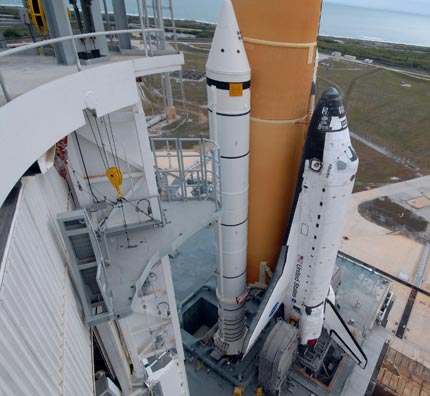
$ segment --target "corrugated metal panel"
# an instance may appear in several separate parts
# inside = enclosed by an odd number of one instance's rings
[[[77,295],[74,291],[70,278],[67,278],[66,301],[64,345],[64,353],[65,357],[64,362],[64,396],[87,395],[92,395],[93,391],[92,366],[92,352],[88,328],[84,325],[84,321],[79,304]]]
[[[92,395],[92,355],[89,330],[82,320],[79,303],[73,291],[73,287],[65,267],[66,258],[64,249],[55,220],[57,213],[67,211],[67,189],[53,168],[47,174],[24,179],[23,188],[9,245],[4,258],[4,274],[0,284],[0,395],[71,395]]]

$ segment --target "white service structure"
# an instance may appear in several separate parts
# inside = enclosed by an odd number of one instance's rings
[[[220,357],[224,354],[235,355],[239,353],[246,333],[245,318],[245,301],[248,294],[246,284],[247,246],[248,190],[250,111],[250,68],[232,4],[230,0],[224,0],[219,21],[217,26],[206,66],[210,138],[217,142],[220,148],[222,181],[221,183],[223,212],[219,226],[217,276],[217,296],[219,303],[218,330],[215,337],[215,344]]]

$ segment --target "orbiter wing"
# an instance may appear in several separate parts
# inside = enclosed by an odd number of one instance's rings
[[[297,257],[297,225],[301,209],[300,198],[294,202],[294,208],[298,208],[294,212],[293,221],[289,227],[291,231],[287,234],[289,235],[287,243],[282,247],[277,264],[257,313],[250,326],[242,348],[245,356],[257,340],[261,333],[277,311],[281,305],[285,298],[289,284],[294,277],[295,265]]]

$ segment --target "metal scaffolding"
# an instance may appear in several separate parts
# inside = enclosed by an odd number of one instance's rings
[[[137,0],[137,4],[139,15],[140,25],[142,29],[142,35],[143,47],[146,54],[150,56],[167,54],[178,51],[177,34],[173,8],[172,0],[141,0]],[[176,116],[176,112],[173,99],[172,88],[169,73],[163,73],[162,80],[163,94],[165,98],[167,118],[173,120]],[[180,87],[183,104],[185,104],[182,73],[179,73],[179,80]],[[166,23],[172,31],[171,39],[169,44],[166,39]],[[152,28],[150,32],[147,31],[148,28]]]

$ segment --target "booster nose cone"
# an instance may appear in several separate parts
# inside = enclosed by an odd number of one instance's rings
[[[250,79],[250,66],[246,54],[242,38],[232,4],[230,0],[224,0],[222,7],[218,24],[214,36],[206,65],[207,77],[214,80],[224,82],[242,82]]]

